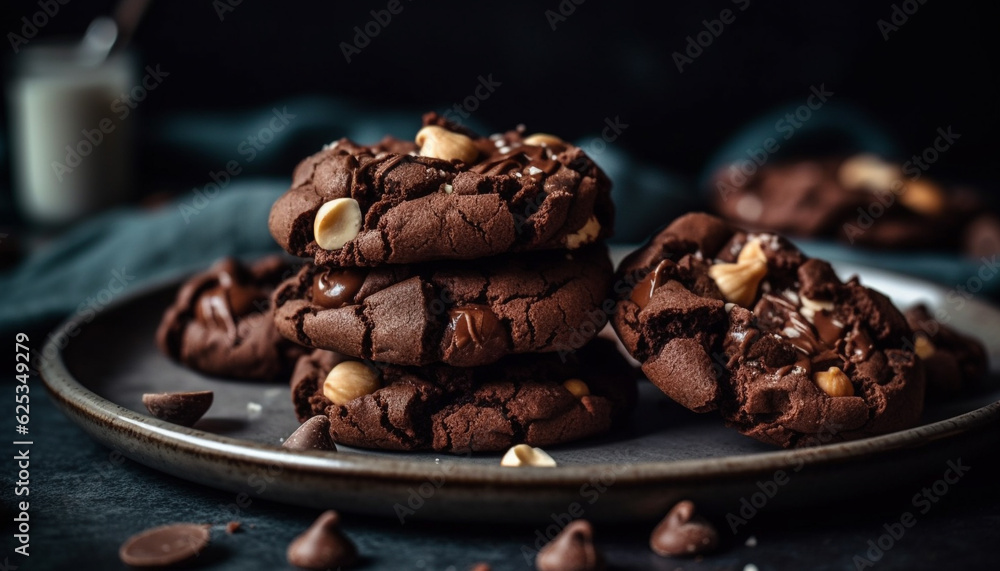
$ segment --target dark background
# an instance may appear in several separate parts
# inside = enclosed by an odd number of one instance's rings
[[[178,111],[230,112],[264,106],[299,95],[339,96],[368,106],[408,111],[445,110],[472,93],[479,75],[489,74],[503,85],[475,111],[475,122],[497,131],[525,122],[532,131],[555,132],[568,139],[598,133],[605,118],[619,116],[630,128],[617,144],[639,158],[684,175],[696,176],[711,153],[744,123],[781,104],[806,100],[810,86],[824,84],[839,105],[856,105],[914,154],[932,143],[937,128],[951,125],[963,139],[934,166],[937,177],[984,182],[990,180],[998,119],[995,87],[997,46],[993,13],[986,3],[925,1],[764,2],[719,0],[685,3],[588,0],[580,5],[564,0],[563,11],[574,10],[552,29],[545,10],[560,11],[560,1],[432,2],[401,0],[404,9],[348,64],[339,46],[388,2],[271,2],[244,0],[219,18],[216,3],[154,1],[133,40],[142,63],[159,64],[173,75],[140,108],[141,121],[152,125]],[[147,131],[141,131],[140,182],[144,188],[204,183],[204,168],[163,158]],[[61,8],[35,39],[81,35],[94,15],[111,12],[113,1],[74,1]],[[680,74],[671,56],[686,49],[687,38],[705,30],[703,20],[718,19],[722,9],[733,9],[736,19]],[[37,0],[3,0],[3,33],[20,29],[19,18],[38,10]],[[894,5],[918,10],[885,41],[876,21],[892,18]],[[294,150],[267,174],[287,177],[296,159],[315,150],[312,142]],[[8,76],[13,53],[5,41],[4,78]],[[1,180],[9,181],[7,160]]]

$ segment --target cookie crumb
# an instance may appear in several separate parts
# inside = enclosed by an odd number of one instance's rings
[[[242,526],[241,522],[237,521],[231,521],[227,523],[226,528],[226,533],[231,535],[237,532]]]

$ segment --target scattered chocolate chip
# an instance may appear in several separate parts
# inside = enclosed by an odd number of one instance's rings
[[[162,393],[148,393],[143,395],[142,402],[153,416],[166,421],[185,426],[192,426],[202,417],[212,404],[214,395],[212,391],[199,391],[197,392]]]
[[[339,529],[339,515],[334,510],[327,510],[306,531],[294,539],[287,550],[287,558],[289,563],[295,566],[307,569],[323,570],[331,568],[352,566],[357,559],[357,548]]]
[[[330,424],[328,417],[320,414],[307,420],[284,441],[283,447],[295,450],[317,450],[336,451],[336,447],[329,434]]]
[[[157,527],[142,532],[131,537],[122,544],[119,550],[119,556],[122,562],[133,567],[164,567],[176,565],[197,557],[208,545],[210,536],[209,525],[181,523]]]
[[[226,526],[226,533],[231,535],[237,532],[242,526],[241,522],[237,521],[230,521]]]
[[[695,514],[695,505],[689,501],[682,501],[675,505],[661,522],[654,529],[650,537],[650,548],[660,556],[688,556],[706,553],[718,547],[719,538],[716,529],[705,519]]]
[[[537,571],[601,571],[605,569],[605,565],[603,557],[596,549],[593,543],[593,530],[591,524],[585,520],[575,520],[566,526],[558,536],[544,547],[537,555],[535,564]]]

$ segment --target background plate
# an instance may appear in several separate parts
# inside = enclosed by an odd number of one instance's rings
[[[695,499],[710,509],[734,511],[744,502],[782,504],[823,503],[942,473],[948,460],[974,455],[997,443],[1000,432],[1000,392],[993,381],[986,392],[950,403],[929,405],[922,425],[911,430],[858,441],[791,451],[775,450],[725,428],[716,414],[696,415],[673,404],[650,384],[642,382],[640,405],[630,425],[603,438],[547,449],[559,463],[558,469],[501,469],[498,455],[444,456],[431,453],[383,453],[341,447],[338,453],[285,451],[279,443],[297,427],[286,385],[215,379],[189,371],[163,357],[154,346],[154,332],[162,313],[175,294],[177,283],[115,302],[88,323],[82,316],[62,325],[43,352],[39,370],[56,404],[96,440],[149,467],[212,487],[283,502],[394,517],[497,522],[528,522],[584,515],[594,520],[613,521],[659,518],[677,499]],[[994,373],[1000,360],[1000,310],[981,301],[958,299],[939,286],[869,268],[837,264],[840,276],[861,275],[864,283],[886,293],[904,307],[921,300],[941,310],[939,318],[986,341]],[[216,392],[213,407],[193,429],[184,428],[149,417],[141,403],[141,393],[207,389]]]

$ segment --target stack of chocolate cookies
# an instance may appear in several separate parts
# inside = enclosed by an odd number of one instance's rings
[[[609,180],[582,150],[549,134],[524,135],[523,129],[483,137],[430,113],[412,142],[388,137],[368,147],[343,138],[301,162],[294,171],[292,187],[272,206],[269,231],[286,252],[311,259],[296,275],[277,286],[272,297],[276,327],[283,336],[316,351],[300,359],[292,378],[293,399],[300,422],[320,414],[329,418],[331,438],[340,444],[392,450],[499,451],[517,444],[552,445],[604,432],[631,407],[635,394],[634,374],[609,341],[590,341],[607,322],[606,302],[613,270],[603,239],[611,235],[613,216]]]

